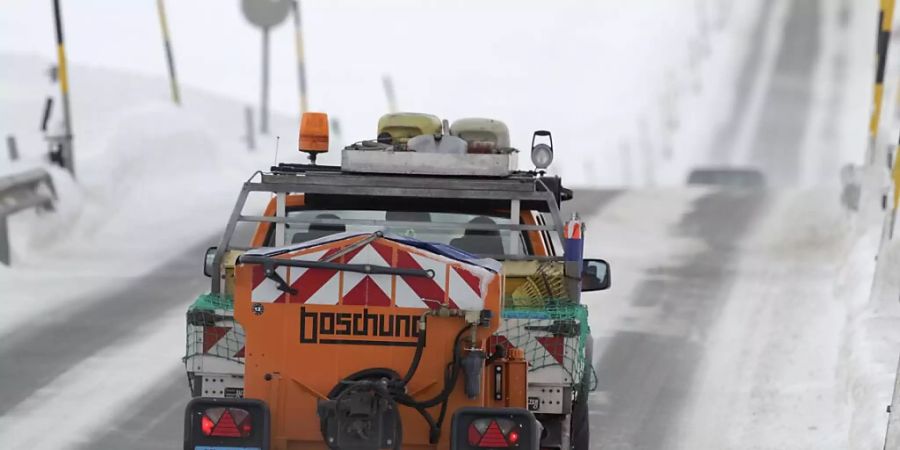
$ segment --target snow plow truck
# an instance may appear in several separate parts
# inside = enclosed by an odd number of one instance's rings
[[[284,163],[256,173],[244,184],[218,246],[206,251],[203,272],[211,278],[211,291],[199,297],[188,309],[185,365],[193,398],[185,406],[184,450],[549,449],[588,450],[590,440],[586,398],[594,383],[587,310],[581,303],[581,293],[610,287],[610,266],[602,259],[583,259],[584,225],[575,213],[564,221],[559,206],[574,195],[545,170],[554,158],[551,133],[535,131],[530,152],[534,170],[519,170],[506,125],[498,120],[470,118],[449,122],[428,114],[394,113],[380,118],[376,138],[342,148],[340,166],[318,165],[315,157],[329,150],[328,117],[322,113],[305,113],[301,119],[299,149],[309,155],[309,164]]]

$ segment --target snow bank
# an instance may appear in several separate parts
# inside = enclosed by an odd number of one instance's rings
[[[843,341],[842,356],[845,363],[841,365],[847,395],[853,411],[849,432],[852,448],[859,449],[881,448],[884,444],[887,419],[886,406],[890,404],[896,375],[900,344],[900,282],[897,275],[900,271],[900,242],[891,242],[879,251],[882,231],[879,223],[860,229],[850,241],[851,246],[846,263],[836,283],[835,296],[847,302],[848,310],[846,327],[848,331]]]
[[[48,62],[35,58],[0,55],[0,65],[10,70],[0,73],[0,84],[12,83],[18,89],[0,91],[0,123],[16,128],[22,160],[14,163],[2,162],[3,171],[17,171],[32,167],[44,167],[51,173],[59,197],[54,214],[23,211],[9,219],[13,266],[0,268],[1,298],[14,300],[0,302],[0,335],[12,332],[18,326],[42,319],[44,313],[79,298],[91,300],[93,293],[126,284],[194,248],[214,240],[220,234],[241,185],[254,171],[275,161],[268,136],[258,139],[260,151],[250,152],[240,138],[243,133],[243,104],[186,88],[182,108],[169,103],[152,78],[120,72],[74,66],[73,90],[93,93],[92,101],[73,104],[77,128],[75,146],[77,183],[68,173],[46,163],[40,132],[29,122],[40,115],[40,100],[45,93],[43,83],[36,80]],[[296,162],[302,158],[294,149],[297,121],[275,114],[271,129],[284,136],[279,160]]]

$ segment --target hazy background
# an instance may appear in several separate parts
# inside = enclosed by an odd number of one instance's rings
[[[393,78],[400,110],[429,112],[452,120],[466,116],[494,117],[508,122],[514,146],[528,147],[533,129],[553,130],[559,154],[554,169],[565,174],[571,185],[680,184],[684,168],[713,153],[712,130],[725,120],[735,96],[734,81],[746,67],[739,62],[751,41],[762,41],[765,49],[780,46],[781,27],[753,28],[762,3],[727,0],[556,1],[552,2],[492,1],[338,1],[303,1],[302,8],[310,107],[339,118],[345,142],[372,137],[377,119],[387,108],[381,77]],[[166,3],[178,75],[190,108],[190,90],[196,90],[258,106],[261,33],[244,20],[237,1],[199,0]],[[94,125],[78,112],[93,94],[78,89],[87,68],[102,68],[155,78],[159,101],[167,96],[166,69],[155,1],[63,1],[67,53],[70,61],[76,133]],[[830,17],[818,31],[825,40],[839,38],[854,49],[847,82],[859,95],[847,96],[842,108],[854,122],[846,128],[859,131],[847,140],[864,140],[864,114],[870,100],[864,93],[871,83],[872,21],[878,5],[856,5],[849,24],[838,24],[838,11],[846,2],[828,1],[820,8]],[[7,0],[0,8],[0,53],[37,56],[49,63],[55,58],[50,2]],[[291,18],[271,32],[271,106],[290,119],[298,114],[297,73]],[[15,114],[29,114],[37,124],[42,99],[35,98]],[[296,139],[295,123],[272,129],[284,139]],[[867,31],[839,36],[838,26]],[[784,2],[776,2],[774,16],[784,15]],[[273,139],[261,139],[263,149],[274,147]],[[824,60],[818,72],[827,73],[830,62]],[[765,50],[757,58],[765,65]],[[239,118],[241,109],[227,112]],[[7,83],[2,89],[19,90]]]

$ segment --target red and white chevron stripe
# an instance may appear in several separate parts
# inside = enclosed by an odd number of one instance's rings
[[[277,289],[275,282],[265,278],[263,268],[259,266],[254,268],[252,301],[268,303],[336,304],[438,309],[441,305],[466,310],[479,310],[483,308],[484,296],[483,287],[495,274],[487,269],[455,260],[384,238],[380,238],[355,248],[333,261],[349,264],[372,265],[399,268],[429,270],[434,273],[434,278],[396,275],[378,275],[314,268],[278,267],[278,273],[296,290],[297,294],[287,294]],[[345,239],[287,253],[278,257],[309,261],[326,261],[336,253],[357,243],[364,237],[354,236]]]
[[[205,354],[227,358],[242,359],[245,353],[244,344],[245,344],[244,333],[239,324],[235,322],[227,326],[216,321],[219,325],[211,326],[203,326],[202,354]]]

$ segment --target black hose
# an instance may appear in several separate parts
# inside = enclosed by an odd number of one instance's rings
[[[415,353],[410,366],[406,374],[401,381],[401,386],[406,386],[413,377],[417,370],[420,363],[424,348],[425,342],[425,330],[419,330],[419,335],[417,340]]]
[[[425,331],[420,332],[417,342],[416,351],[410,366],[405,376],[401,379],[397,372],[388,368],[370,368],[359,371],[345,377],[328,392],[328,398],[340,402],[340,398],[357,387],[351,383],[368,379],[387,379],[387,396],[376,390],[378,395],[387,399],[393,405],[395,412],[398,404],[413,408],[426,420],[430,429],[429,440],[433,445],[438,440],[447,409],[449,396],[458,381],[461,352],[461,339],[463,335],[473,324],[466,324],[457,334],[454,339],[453,358],[444,374],[444,386],[441,392],[431,399],[419,402],[407,393],[405,388],[416,372],[421,361],[425,342]],[[398,413],[397,418],[397,438],[393,448],[400,450],[402,442],[402,424]],[[426,409],[441,404],[439,416],[437,422]],[[320,426],[323,436],[325,436],[324,421],[320,421]]]
[[[344,378],[330,390],[327,396],[330,399],[334,399],[352,385],[345,382],[351,382],[360,381],[366,379],[376,379],[385,378],[392,381],[399,380],[399,374],[395,371],[388,368],[369,368],[351,374]]]
[[[441,405],[438,417],[436,423],[436,427],[437,433],[433,438],[431,443],[435,444],[442,428],[442,425],[445,418],[449,402],[446,399]],[[445,383],[447,383],[450,376],[450,369],[451,371],[454,364],[450,363],[445,370]]]
[[[449,380],[445,378],[445,384],[443,390],[434,397],[428,400],[418,401],[407,396],[411,403],[406,403],[398,398],[398,402],[407,406],[419,406],[425,408],[436,406],[442,402],[446,401],[455,386],[458,379],[459,369],[459,361],[461,356],[460,345],[462,335],[472,326],[468,324],[462,328],[456,336],[454,343],[454,356],[452,364],[453,366]]]

